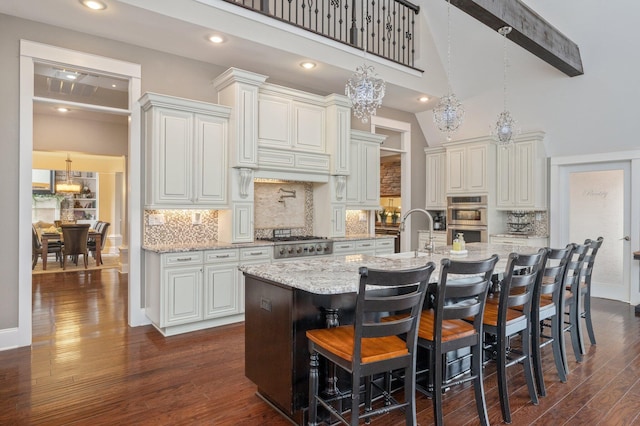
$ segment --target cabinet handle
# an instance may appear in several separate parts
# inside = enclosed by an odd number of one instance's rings
[[[230,254],[225,254],[227,255],[216,255],[216,258],[229,258],[230,256]]]
[[[264,253],[262,252],[250,252],[249,254],[253,256],[261,255]]]
[[[192,259],[191,257],[187,258],[177,258],[176,260],[180,262],[189,261],[193,260]]]
[[[343,249],[350,248],[350,246],[348,245],[343,245],[338,248],[345,248]]]
[[[369,247],[372,245],[370,244],[362,244],[362,247]]]

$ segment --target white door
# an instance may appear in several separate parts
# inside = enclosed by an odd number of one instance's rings
[[[604,163],[574,165],[561,167],[560,177],[561,193],[566,195],[563,199],[562,217],[563,225],[562,241],[581,243],[587,238],[595,239],[601,236],[605,239],[596,257],[592,278],[592,296],[628,302],[630,301],[630,262],[631,254],[629,238],[631,225],[630,220],[630,162],[621,161]]]

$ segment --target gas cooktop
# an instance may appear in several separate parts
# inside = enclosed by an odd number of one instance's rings
[[[260,238],[258,239],[264,241],[277,242],[307,241],[310,240],[326,240],[326,237],[312,236],[278,236],[280,237],[274,237]]]

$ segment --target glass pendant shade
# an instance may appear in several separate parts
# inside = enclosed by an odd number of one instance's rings
[[[464,108],[453,93],[451,93],[446,96],[442,97],[440,101],[433,111],[434,122],[440,131],[447,134],[447,140],[451,140],[451,134],[457,130],[463,122],[464,114]]]
[[[62,182],[56,183],[56,193],[80,193],[82,188],[80,184],[75,182],[71,178],[71,161],[68,153],[66,163],[66,179]]]
[[[353,114],[364,123],[368,122],[370,116],[376,115],[376,110],[382,105],[382,101],[385,94],[385,84],[384,80],[377,78],[373,66],[364,65],[356,68],[356,71],[347,82],[345,89],[345,94],[351,100]]]

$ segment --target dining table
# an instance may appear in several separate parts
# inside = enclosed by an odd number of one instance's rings
[[[41,239],[42,249],[44,254],[42,257],[42,262],[43,270],[46,270],[47,266],[47,261],[48,245],[50,241],[59,241],[63,242],[62,232],[43,232],[41,235]],[[87,239],[93,238],[95,241],[95,256],[96,266],[100,266],[102,262],[101,255],[101,240],[102,236],[100,232],[90,229],[88,235]]]

